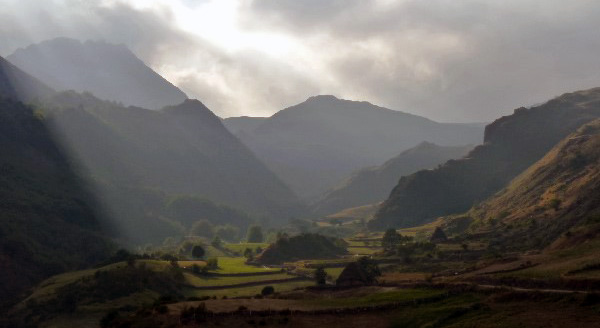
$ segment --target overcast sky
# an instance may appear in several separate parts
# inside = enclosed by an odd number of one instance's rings
[[[489,121],[512,112],[514,108],[538,103],[565,92],[600,86],[600,1],[528,0],[369,0],[128,0],[0,0],[0,55],[5,56],[28,44],[60,36],[124,43],[146,63],[189,95],[202,101],[220,116],[267,116],[316,94],[332,94],[341,98],[369,101],[378,105],[426,116],[435,120],[460,122]]]

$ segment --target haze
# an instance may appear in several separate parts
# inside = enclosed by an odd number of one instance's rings
[[[316,94],[332,94],[344,99],[365,100],[386,107],[449,122],[484,122],[508,114],[515,107],[538,104],[565,91],[589,88],[600,84],[599,56],[600,3],[593,1],[449,1],[337,0],[311,1],[276,0],[254,1],[229,0],[87,1],[65,0],[38,1],[0,0],[0,55],[6,57],[18,48],[47,39],[64,36],[82,40],[92,39],[125,44],[147,64],[192,97],[200,99],[219,116],[267,116]]]

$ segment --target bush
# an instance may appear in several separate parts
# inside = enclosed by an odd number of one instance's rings
[[[317,285],[325,285],[326,283],[327,278],[327,274],[323,266],[319,266],[315,271],[314,276],[315,281]]]
[[[208,270],[217,270],[218,268],[218,259],[216,258],[209,258],[206,262],[206,266],[204,267]]]
[[[261,294],[261,295],[266,296],[273,294],[275,291],[274,287],[272,286],[266,286],[262,289]]]
[[[247,237],[247,242],[252,243],[258,243],[263,242],[264,238],[263,234],[262,229],[261,227],[257,225],[253,225],[248,228]]]
[[[205,250],[203,246],[199,245],[195,245],[192,249],[192,256],[195,258],[200,258],[204,257],[205,253]]]

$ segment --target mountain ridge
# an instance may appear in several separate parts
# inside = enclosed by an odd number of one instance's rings
[[[103,99],[151,109],[159,109],[165,106],[177,104],[188,98],[185,94],[175,86],[154,71],[136,56],[124,44],[116,45],[101,41],[89,41],[81,42],[77,40],[63,37],[44,41],[18,49],[12,54],[8,56],[7,60],[58,91],[73,90],[81,92],[88,91]]]
[[[422,142],[416,146],[404,151],[397,156],[388,160],[380,166],[365,168],[357,171],[325,194],[314,206],[314,210],[317,215],[325,215],[337,212],[343,209],[375,203],[385,200],[401,176],[413,173],[422,169],[429,169],[441,164],[448,160],[460,158],[468,153],[474,146],[470,145],[464,146],[441,146],[428,142]]]
[[[314,199],[355,170],[368,166],[376,165],[425,140],[448,146],[480,143],[483,135],[483,127],[466,124],[440,123],[415,115],[389,109],[364,102],[345,100],[330,96],[313,96],[301,103],[288,107],[265,119],[246,119],[246,127],[241,119],[236,122],[237,136],[303,199]],[[224,119],[226,125],[235,119]]]
[[[388,226],[406,227],[422,224],[441,216],[463,212],[500,190],[515,177],[546,154],[555,144],[584,124],[600,116],[600,87],[564,94],[537,107],[516,109],[512,115],[503,117],[486,126],[484,144],[475,148],[464,159],[450,161],[435,170],[418,172],[402,178],[377,213],[374,220],[369,223],[372,228],[382,228]]]

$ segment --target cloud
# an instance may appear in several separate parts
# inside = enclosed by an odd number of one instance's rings
[[[20,46],[59,36],[67,36],[82,39],[103,39],[116,43],[125,43],[144,61],[191,96],[199,98],[219,115],[268,115],[317,93],[327,93],[350,99],[362,100],[444,121],[489,121],[520,106],[538,103],[561,93],[600,85],[600,39],[595,36],[600,27],[600,3],[593,1],[519,0],[494,1],[410,0],[216,0],[194,1],[55,0],[27,2],[12,0],[0,0],[0,31],[7,41],[0,44],[0,53],[6,55]]]

